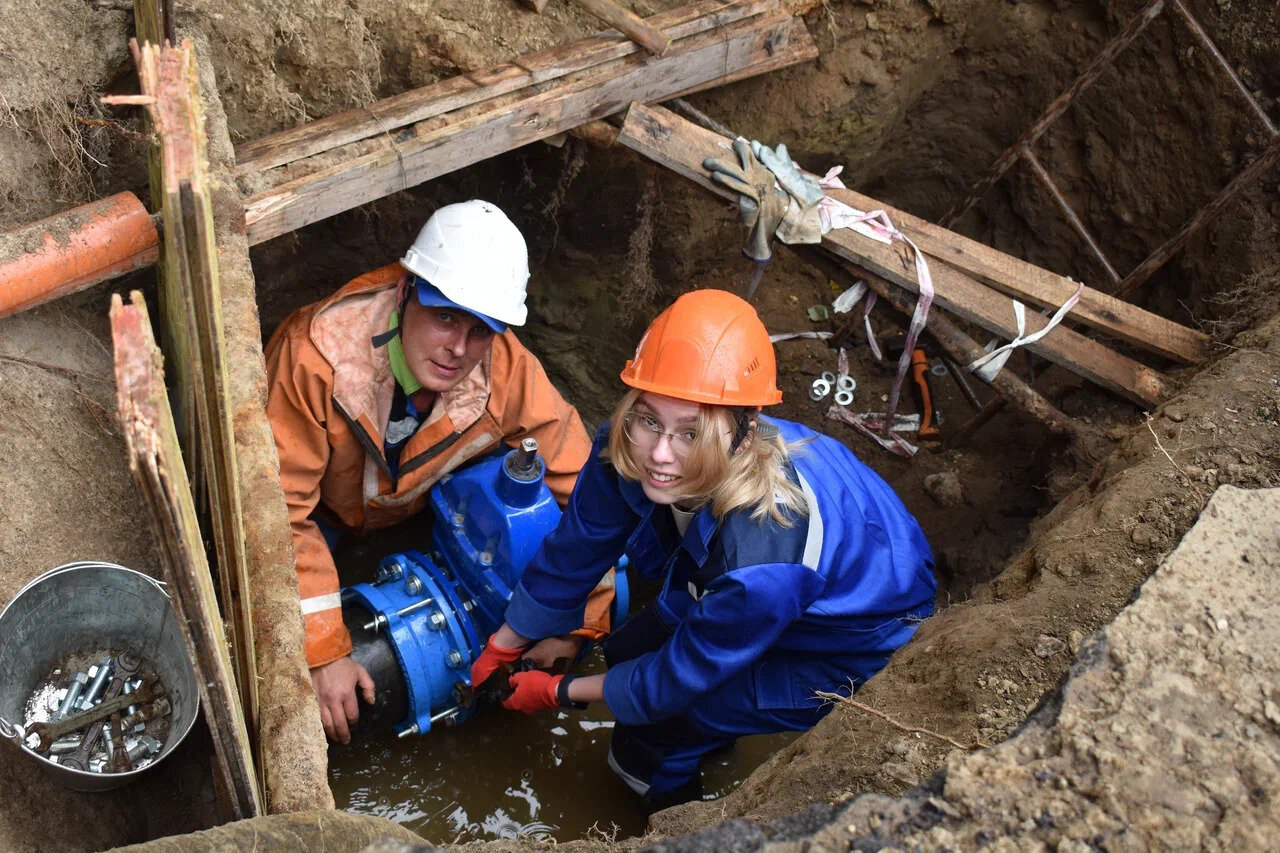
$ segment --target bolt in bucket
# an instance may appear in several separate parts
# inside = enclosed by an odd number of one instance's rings
[[[52,669],[71,654],[102,649],[135,654],[152,665],[167,688],[171,709],[169,734],[158,754],[144,767],[125,773],[94,773],[60,765],[10,741],[62,786],[83,791],[102,791],[120,787],[157,764],[181,743],[194,723],[199,707],[198,686],[175,612],[162,584],[145,574],[110,563],[78,562],[52,569],[27,584],[0,613],[0,721],[22,725],[29,696]]]

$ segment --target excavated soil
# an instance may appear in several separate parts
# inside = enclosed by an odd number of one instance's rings
[[[1206,369],[1168,369],[1184,385],[1148,426],[1136,409],[1057,369],[1041,383],[1054,403],[1105,435],[1101,464],[1067,453],[1021,415],[1001,414],[967,446],[900,461],[829,421],[805,393],[814,376],[835,366],[835,351],[813,340],[779,343],[781,415],[828,429],[886,477],[921,521],[938,557],[942,612],[857,698],[904,724],[932,729],[963,743],[1003,741],[1062,677],[1083,638],[1109,622],[1193,522],[1213,487],[1278,485],[1280,396],[1274,329],[1261,324],[1280,309],[1279,175],[1272,173],[1209,223],[1136,297],[1144,306],[1213,334],[1217,343]],[[815,171],[843,163],[848,184],[926,218],[939,218],[1141,4],[1135,0],[852,0],[817,3],[794,2],[820,45],[817,62],[692,98],[701,109],[747,136],[786,142],[799,163]],[[264,244],[253,251],[264,336],[293,308],[326,294],[352,276],[396,258],[435,206],[471,197],[490,198],[510,213],[529,238],[534,273],[525,338],[587,420],[597,424],[619,393],[616,372],[648,319],[677,294],[699,285],[740,289],[748,275],[734,211],[651,166],[571,140],[562,149],[536,144]],[[589,33],[597,27],[571,4],[558,2],[536,17],[509,0],[320,3],[203,0],[179,5],[180,24],[207,34],[232,139],[239,141]],[[0,591],[6,599],[38,572],[75,558],[109,559],[153,572],[157,561],[114,425],[105,287],[0,323],[0,546]],[[1037,146],[1039,155],[1121,272],[1134,266],[1219,190],[1265,140],[1181,25],[1162,18]],[[115,191],[133,189],[145,198],[145,170],[135,114],[96,105],[100,92],[136,90],[128,66],[129,15],[113,3],[0,1],[0,192],[0,228],[18,225]],[[765,821],[865,790],[898,795],[931,776],[948,749],[854,708],[840,707],[820,726],[774,757],[728,798],[658,814],[651,827],[662,835],[685,832],[738,815]],[[956,227],[964,233],[1055,271],[1105,287],[1104,276],[1030,175],[1015,169]],[[1280,86],[1280,12],[1270,0],[1196,0],[1188,3],[1274,117]],[[0,750],[0,776],[16,794],[0,823],[0,845],[12,850],[46,845],[55,815],[99,813],[104,800],[61,792]],[[146,811],[146,788],[117,793],[92,839],[65,830],[58,847],[101,848],[210,825],[201,808]],[[810,322],[804,310],[836,295],[825,280],[783,250],[767,270],[756,300],[771,332],[835,328],[835,321]],[[873,406],[891,379],[862,343],[849,343],[859,403]],[[945,377],[935,384],[949,426],[967,419],[970,409]],[[881,306],[872,317],[882,341],[901,331],[898,319]],[[935,486],[938,474],[955,475],[960,503]],[[146,273],[113,289],[146,285]],[[677,4],[633,4],[642,12]]]

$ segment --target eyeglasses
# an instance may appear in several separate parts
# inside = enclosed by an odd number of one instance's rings
[[[687,428],[670,433],[664,431],[661,422],[649,415],[637,412],[628,412],[624,419],[624,432],[627,438],[638,447],[648,450],[656,446],[664,435],[669,438],[672,452],[676,457],[684,457],[689,453],[697,439],[698,434],[695,429]]]

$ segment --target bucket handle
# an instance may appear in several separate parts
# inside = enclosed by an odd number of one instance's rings
[[[154,585],[166,598],[172,600],[167,590],[167,584],[146,574],[117,564],[100,561],[78,561],[59,566],[48,570],[25,584],[10,600],[0,612],[1,617],[9,606],[31,588],[48,579],[61,573],[80,569],[95,568],[117,569],[137,575]]]
[[[8,721],[5,717],[0,717],[0,737],[12,741],[16,744],[21,744],[24,740],[25,733],[22,726]]]

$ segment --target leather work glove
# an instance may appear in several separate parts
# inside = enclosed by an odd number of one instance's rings
[[[526,672],[514,673],[510,678],[510,684],[515,690],[510,696],[502,701],[502,705],[509,710],[518,711],[528,714],[547,709],[555,709],[561,707],[558,697],[558,689],[565,675],[555,675],[539,670],[530,670]]]
[[[742,252],[751,260],[759,262],[771,259],[771,241],[787,210],[790,199],[786,192],[777,187],[773,173],[758,160],[746,140],[738,137],[733,143],[733,149],[738,155],[741,167],[713,157],[707,158],[702,165],[712,173],[712,179],[739,194],[739,208],[748,233]]]
[[[824,193],[816,178],[801,171],[791,160],[785,144],[779,144],[775,151],[753,139],[751,144],[753,152],[759,161],[775,175],[778,183],[791,199],[783,219],[776,232],[776,237],[786,244],[815,244],[821,242],[821,224],[817,206]]]
[[[514,663],[524,651],[524,647],[511,649],[503,647],[495,643],[493,638],[496,634],[489,638],[483,651],[473,664],[471,670],[471,685],[477,688],[485,682],[502,663]]]

